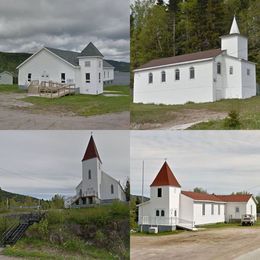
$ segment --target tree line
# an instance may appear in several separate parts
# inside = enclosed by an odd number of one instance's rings
[[[131,70],[136,69],[141,65],[153,59],[178,55],[207,50],[216,48],[220,48],[220,36],[228,34],[235,14],[241,34],[247,36],[249,41],[249,60],[257,63],[257,80],[260,81],[260,0],[171,0],[167,1],[161,0],[136,0],[131,6],[130,24],[131,28],[130,34],[131,38]]]

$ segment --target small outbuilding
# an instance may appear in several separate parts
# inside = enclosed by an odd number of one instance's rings
[[[4,72],[0,72],[0,85],[13,85],[13,74],[7,71],[2,71]]]

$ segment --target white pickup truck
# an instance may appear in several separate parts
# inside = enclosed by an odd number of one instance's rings
[[[241,222],[242,226],[247,225],[252,225],[250,226],[254,225],[255,219],[253,215],[249,214],[244,214],[246,215],[242,215]]]

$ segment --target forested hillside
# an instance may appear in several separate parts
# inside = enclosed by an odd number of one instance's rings
[[[249,60],[257,63],[257,81],[260,82],[260,0],[254,0],[171,0],[167,1],[159,0],[137,0],[131,6],[131,69],[134,69],[152,59],[163,57],[173,56],[216,48],[220,48],[220,36],[228,34],[230,29],[234,13],[236,16],[241,34],[248,36],[249,48]]]

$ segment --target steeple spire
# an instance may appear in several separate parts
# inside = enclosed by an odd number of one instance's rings
[[[100,155],[99,157],[98,151],[95,144],[92,134],[92,133],[91,131],[91,136],[86,150],[84,156],[82,160],[83,161],[94,158],[98,158],[101,163]]]
[[[232,24],[230,31],[230,34],[240,34],[240,33],[237,23],[235,15],[234,16]]]

